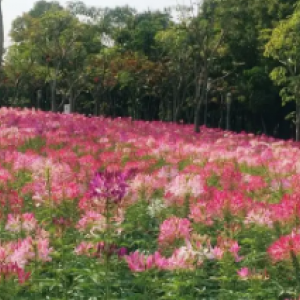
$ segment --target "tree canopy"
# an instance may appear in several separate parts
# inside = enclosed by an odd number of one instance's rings
[[[134,7],[122,6],[113,8],[103,7],[90,7],[81,1],[69,2],[65,8],[56,1],[42,1],[35,2],[31,10],[13,20],[11,32],[12,44],[7,50],[0,75],[0,95],[1,105],[27,106],[62,112],[64,104],[70,104],[72,112],[110,116],[122,116],[142,119],[194,123],[196,132],[201,131],[201,125],[241,131],[269,134],[285,138],[295,137],[300,140],[300,97],[299,81],[300,41],[298,34],[300,12],[297,1],[261,0],[203,0],[192,6],[180,6],[163,10],[138,12]],[[3,39],[0,34],[0,50]],[[0,32],[3,27],[0,19]]]

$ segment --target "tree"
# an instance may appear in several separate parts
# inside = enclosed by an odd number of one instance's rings
[[[298,85],[297,79],[298,73],[292,73],[288,65],[294,66],[293,57],[289,54],[290,61],[282,57],[282,53],[294,51],[295,56],[298,52],[290,45],[297,45],[298,41],[296,36],[292,36],[289,42],[284,41],[280,47],[272,50],[271,37],[275,42],[277,32],[272,30],[280,24],[291,22],[288,16],[294,13],[296,0],[291,0],[287,3],[281,0],[200,0],[191,7],[182,7],[177,10],[179,17],[176,23],[172,22],[170,15],[166,10],[137,12],[134,8],[127,6],[111,8],[105,7],[89,7],[81,1],[69,2],[66,8],[61,7],[57,1],[38,1],[31,10],[16,19],[13,24],[11,35],[14,44],[8,49],[6,59],[2,69],[0,92],[4,97],[5,104],[9,104],[8,99],[14,99],[14,105],[21,105],[21,99],[27,98],[31,104],[36,102],[36,90],[41,90],[47,104],[51,101],[53,110],[60,110],[64,103],[71,103],[71,111],[118,116],[128,116],[148,120],[161,120],[194,122],[195,131],[199,132],[203,117],[205,125],[215,127],[225,127],[225,110],[231,111],[229,123],[232,130],[272,133],[277,126],[281,136],[289,137],[291,121],[285,121],[284,116],[292,111],[296,101],[295,90]],[[282,109],[279,89],[284,102],[292,101]],[[232,96],[232,102],[227,100],[229,92]],[[269,75],[273,68],[272,78],[277,80],[272,81]],[[283,62],[281,68],[277,68],[279,61]],[[267,43],[269,54],[264,50]]]
[[[16,18],[12,23],[12,28],[10,34],[14,42],[21,42],[25,40],[26,38],[26,33],[32,25],[34,21],[40,18],[46,13],[50,11],[62,11],[64,10],[62,6],[57,2],[56,1],[52,1],[48,2],[49,1],[40,0],[42,1],[37,1],[34,5],[34,6],[28,13],[24,13],[23,15]]]
[[[272,32],[271,38],[265,47],[265,56],[270,57],[278,61],[281,65],[274,68],[270,75],[272,79],[277,85],[282,86],[280,94],[284,103],[290,101],[294,101],[296,105],[296,141],[300,141],[300,38],[299,34],[300,24],[300,11],[298,8],[290,18],[280,22],[276,28]]]
[[[195,111],[194,116],[194,132],[200,132],[200,113],[207,91],[207,87],[208,79],[212,70],[213,62],[223,41],[224,33],[224,29],[221,28],[220,23],[216,18],[216,16],[218,1],[212,0],[204,0],[197,3],[198,8],[195,13],[191,16],[187,19],[182,21],[183,25],[187,31],[189,42],[189,46],[187,50],[193,60],[193,67],[194,85],[195,89],[194,96]]]
[[[39,45],[38,49],[40,58],[44,58],[48,70],[48,74],[46,81],[51,85],[51,107],[52,111],[57,111],[57,105],[56,96],[57,86],[63,75],[63,69],[67,62],[73,59],[76,54],[82,51],[82,44],[80,43],[80,39],[82,32],[82,27],[78,19],[66,11],[62,11],[50,10],[45,13],[38,19],[33,20],[32,25],[27,30],[28,39],[34,44]]]
[[[1,68],[2,62],[4,51],[4,25],[3,21],[2,4],[2,0],[0,0],[0,70]]]
[[[14,92],[11,103],[16,106],[18,105],[19,96],[19,92],[22,85],[25,84],[26,78],[33,80],[34,65],[36,61],[36,50],[35,45],[28,43],[24,43],[20,45],[13,45],[9,48],[6,59],[5,68],[5,72],[8,80],[12,82],[14,88]]]
[[[52,11],[62,11],[64,8],[60,5],[58,1],[49,1],[41,0],[36,2],[35,2],[34,6],[28,13],[28,15],[34,18],[40,18],[42,15],[51,10]]]
[[[94,114],[95,116],[99,115],[99,108],[100,104],[99,102],[101,96],[102,98],[106,90],[106,89],[112,85],[116,84],[116,80],[114,72],[116,72],[114,67],[111,62],[112,62],[112,57],[115,55],[114,52],[109,49],[104,49],[99,53],[90,55],[87,59],[87,63],[84,70],[84,74],[86,75],[86,88],[91,95],[94,107],[93,108]]]
[[[171,23],[169,14],[165,12],[158,12],[160,11],[153,12],[149,11],[141,13],[134,14],[130,15],[130,11],[124,10],[126,11],[120,12],[125,14],[125,18],[119,20],[123,20],[123,26],[115,27],[115,31],[111,34],[116,44],[121,48],[127,51],[139,52],[149,57],[150,59],[155,60],[157,59],[159,54],[156,48],[155,41],[155,37],[158,32],[167,29]]]
[[[173,122],[177,121],[181,109],[187,96],[187,92],[191,85],[191,76],[190,71],[192,63],[189,53],[187,50],[189,45],[187,32],[178,25],[159,32],[157,33],[156,38],[157,46],[161,49],[163,57],[166,61],[165,65],[168,70],[168,85],[171,85],[172,102],[168,110],[169,118],[167,119],[171,120],[171,114]]]

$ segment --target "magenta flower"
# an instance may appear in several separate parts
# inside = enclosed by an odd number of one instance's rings
[[[102,199],[109,200],[115,203],[119,203],[126,194],[128,187],[126,181],[127,177],[125,173],[117,172],[111,172],[106,171],[97,173],[91,183],[91,189],[92,195],[98,198]]]
[[[124,256],[127,255],[127,248],[123,247],[119,249],[118,249],[117,253],[119,257],[119,258]]]

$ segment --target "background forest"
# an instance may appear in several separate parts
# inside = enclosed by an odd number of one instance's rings
[[[161,11],[148,11],[138,12],[132,7],[88,7],[82,2],[70,2],[66,8],[54,1],[38,1],[31,10],[14,20],[11,32],[12,44],[5,50],[3,46],[3,34],[0,43],[4,50],[0,73],[0,106],[35,107],[43,110],[62,111],[64,104],[70,104],[71,112],[116,117],[131,117],[135,119],[194,123],[194,131],[199,132],[203,126],[266,134],[282,138],[300,138],[300,34],[300,8],[297,1],[269,0],[204,0],[190,6],[179,6]]]

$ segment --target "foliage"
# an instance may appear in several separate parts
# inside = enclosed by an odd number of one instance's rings
[[[23,98],[28,100],[28,106],[63,111],[63,105],[69,103],[73,112],[111,116],[127,116],[147,120],[166,120],[176,122],[195,123],[195,130],[200,132],[200,125],[223,128],[230,123],[233,130],[242,131],[261,132],[286,138],[293,136],[294,123],[285,118],[295,114],[295,90],[298,85],[297,75],[291,73],[298,61],[297,32],[297,21],[299,13],[296,0],[285,3],[279,0],[262,1],[256,0],[212,0],[198,1],[192,6],[179,6],[161,11],[138,11],[129,5],[112,8],[98,6],[92,7],[81,1],[69,2],[65,8],[57,2],[41,0],[35,3],[32,9],[13,21],[11,35],[14,44],[7,49],[1,76],[5,80],[0,82],[1,104],[6,105],[24,106]],[[227,115],[227,94],[232,93],[231,114]],[[42,95],[42,100],[38,100],[38,90]],[[281,103],[287,104],[283,109]]]

